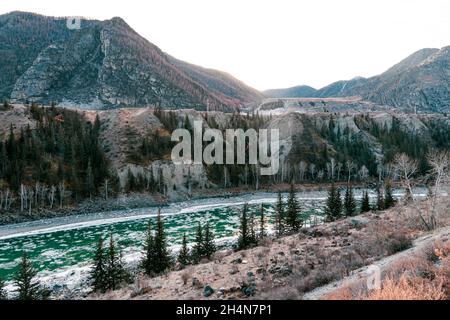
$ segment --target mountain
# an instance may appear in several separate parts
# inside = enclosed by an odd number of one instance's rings
[[[159,105],[165,108],[187,108],[219,110],[230,111],[244,104],[262,99],[262,94],[225,73],[200,67],[180,61],[170,56],[138,34],[120,18],[103,21],[82,19],[80,30],[67,28],[65,18],[47,17],[31,13],[13,12],[0,16],[0,99],[16,102],[34,101],[46,104],[54,102],[60,105],[97,109],[103,109],[122,106],[138,106]]]
[[[441,49],[423,49],[416,52],[381,74],[370,78],[357,77],[351,80],[346,80],[338,81],[318,90],[309,97],[319,98],[360,96],[362,99],[383,105],[406,108],[413,110],[429,112],[446,112],[450,111],[450,47],[445,47]],[[284,92],[284,90],[269,90],[269,92]],[[304,97],[303,95],[289,96],[290,97]]]
[[[344,97],[351,96],[355,95],[354,92],[358,92],[354,89],[361,88],[359,87],[364,86],[367,81],[367,79],[360,77],[356,77],[352,79],[345,81],[338,81],[318,90],[317,91],[315,97],[319,97],[323,98],[330,97]]]
[[[450,111],[450,47],[446,47],[439,50],[429,51],[423,60],[415,61],[412,59],[407,59],[396,66],[394,70],[391,69],[379,76],[372,78],[365,89],[360,94],[363,98],[377,103],[395,106],[407,106],[413,109],[418,110],[438,112],[446,112]],[[408,62],[414,62],[414,63],[407,66]]]
[[[302,86],[297,86],[289,88],[281,89],[272,89],[264,91],[263,92],[264,95],[270,98],[287,98],[310,97],[314,97],[316,93],[317,90],[312,87],[304,85],[300,85]]]

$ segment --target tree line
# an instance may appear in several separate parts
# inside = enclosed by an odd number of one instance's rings
[[[18,208],[22,211],[32,211],[33,208],[44,207],[50,208],[59,207],[101,194],[107,197],[119,192],[120,185],[117,173],[112,170],[99,143],[99,137],[101,124],[98,115],[93,123],[87,122],[81,114],[75,111],[53,107],[42,107],[32,104],[28,110],[30,117],[36,121],[36,127],[32,129],[29,125],[16,130],[12,123],[6,141],[0,141],[0,210],[8,210],[12,208]]]

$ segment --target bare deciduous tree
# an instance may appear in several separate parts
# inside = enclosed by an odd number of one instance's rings
[[[301,181],[303,181],[305,176],[305,172],[306,172],[308,166],[306,162],[305,161],[301,161],[299,164],[299,177]]]
[[[358,173],[359,177],[361,181],[365,181],[369,176],[369,171],[365,165],[363,165],[360,169]]]
[[[314,180],[316,172],[316,165],[312,163],[309,166],[309,172],[312,180]]]
[[[432,189],[432,193],[430,201],[430,228],[436,228],[436,214],[437,200],[441,193],[442,186],[450,181],[450,153],[447,151],[431,151],[427,156],[427,160],[431,167],[430,174],[434,182]]]
[[[346,163],[346,168],[348,176],[348,183],[350,183],[352,172],[355,170],[356,166],[353,161],[347,160]]]
[[[414,206],[418,214],[420,219],[424,225],[428,230],[432,230],[432,227],[429,222],[425,218],[413,192],[414,181],[413,178],[418,170],[419,166],[417,161],[403,153],[398,155],[394,159],[393,166],[395,174],[395,177],[399,179],[406,192]]]
[[[393,163],[395,175],[401,182],[404,187],[411,197],[414,202],[415,198],[413,192],[413,181],[412,179],[417,172],[419,167],[417,161],[412,159],[408,156],[403,153],[398,155],[394,159],[394,163]]]

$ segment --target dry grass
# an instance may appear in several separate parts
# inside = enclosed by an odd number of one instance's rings
[[[366,298],[366,300],[444,300],[448,298],[444,290],[445,283],[449,279],[440,278],[433,281],[418,277],[410,277],[403,275],[398,279],[396,279],[389,277],[384,280],[381,289],[372,291]]]
[[[351,289],[347,287],[344,287],[344,288],[334,291],[324,297],[322,300],[353,300],[353,294]]]
[[[397,262],[387,271],[387,275],[382,282],[380,289],[368,292],[363,284],[358,286],[348,287],[343,287],[330,293],[323,298],[327,300],[401,300],[446,300],[450,299],[450,243],[437,242],[420,253],[406,260]]]

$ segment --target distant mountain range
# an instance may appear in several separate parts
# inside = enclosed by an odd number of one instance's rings
[[[346,81],[338,81],[318,90],[308,86],[269,90],[261,93],[226,73],[193,65],[170,56],[138,34],[120,18],[103,21],[82,19],[81,29],[71,29],[67,27],[65,18],[57,18],[22,12],[13,12],[0,16],[0,100],[22,103],[34,101],[44,104],[55,103],[62,106],[71,106],[89,109],[106,109],[120,107],[160,106],[169,109],[192,108],[202,110],[232,111],[250,104],[260,103],[264,98],[301,98],[358,97],[378,104],[420,111],[450,112],[450,47],[439,49],[423,49],[413,54],[380,75],[369,78],[356,78]]]
[[[441,49],[422,49],[413,54],[380,75],[369,78],[358,77],[347,81],[338,81],[318,90],[306,86],[302,86],[286,89],[274,89],[263,92],[266,96],[274,98],[319,98],[359,96],[366,100],[381,104],[396,107],[407,107],[417,110],[439,112],[450,112],[450,47],[445,47]]]
[[[248,103],[264,98],[261,93],[223,72],[199,67],[173,58],[139,35],[120,18],[103,21],[89,20],[82,20],[80,29],[69,29],[66,25],[66,19],[41,16],[33,13],[13,12],[0,16],[0,99],[16,102],[34,101],[46,104],[53,102],[63,105],[105,109],[110,107],[159,105],[166,108],[189,108],[229,111]]]

